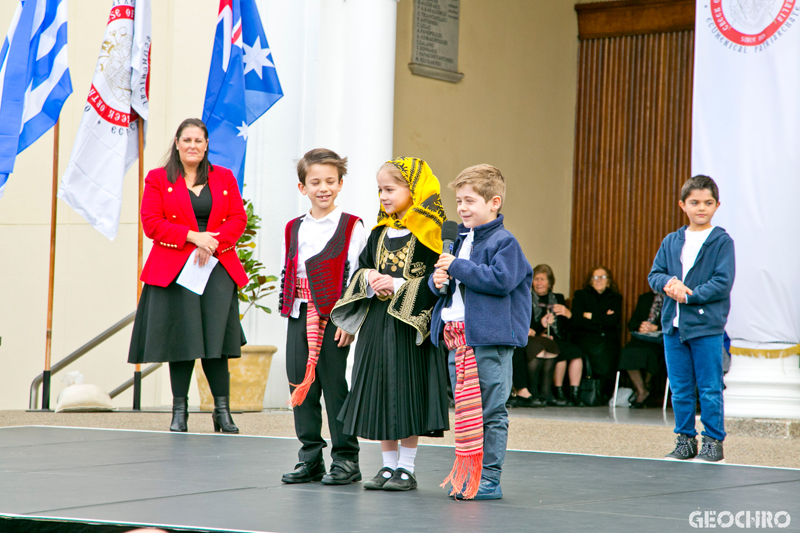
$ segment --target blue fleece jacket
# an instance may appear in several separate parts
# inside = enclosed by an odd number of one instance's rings
[[[497,219],[475,228],[472,249],[469,260],[456,258],[449,267],[450,275],[464,285],[465,329],[466,342],[470,347],[499,345],[523,347],[527,345],[532,308],[531,297],[532,269],[515,237],[503,227],[503,215],[499,215]],[[441,318],[442,310],[451,305],[455,283],[451,283],[446,296],[440,298],[434,308],[431,326],[431,338],[436,346],[442,338],[444,324]],[[455,250],[456,256],[470,229],[460,224]],[[440,294],[430,275],[429,287],[436,295]]]
[[[730,308],[730,295],[735,276],[735,264],[734,241],[722,227],[714,227],[699,252],[692,268],[688,271],[683,283],[694,293],[687,296],[687,304],[681,304],[679,322],[679,333],[681,341],[703,336],[723,334]],[[684,226],[664,239],[654,261],[648,280],[653,290],[663,294],[665,285],[674,277],[681,279],[683,266],[681,260],[687,226]],[[665,298],[662,310],[662,328],[665,334],[672,334],[677,302],[671,298]]]

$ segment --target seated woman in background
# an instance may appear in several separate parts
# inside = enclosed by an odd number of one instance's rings
[[[628,324],[628,328],[632,335],[630,342],[623,348],[621,353],[619,369],[627,371],[636,390],[636,397],[631,399],[631,408],[644,408],[644,403],[650,393],[650,383],[652,376],[657,374],[664,366],[664,354],[663,341],[661,333],[661,311],[664,295],[648,292],[639,296],[636,307]],[[643,379],[642,370],[645,374]]]
[[[613,384],[611,377],[617,370],[620,345],[619,330],[621,318],[622,298],[610,270],[602,265],[590,270],[581,289],[575,291],[572,306],[572,340],[588,358],[587,375],[604,381],[602,390],[605,395],[610,395]]]
[[[552,392],[554,369],[562,363],[565,370],[568,360],[570,365],[570,382],[574,389],[578,389],[582,371],[582,353],[577,347],[568,341],[571,313],[565,304],[565,296],[551,292],[556,280],[550,266],[542,264],[535,267],[534,272],[532,296],[532,316],[527,348],[515,352],[514,379],[518,399],[512,405],[523,407],[541,407],[545,405],[567,406],[568,402],[560,384],[563,382],[564,372],[561,373],[561,381],[557,382],[556,393]],[[541,381],[541,394],[538,393]],[[574,397],[578,396],[576,391]]]

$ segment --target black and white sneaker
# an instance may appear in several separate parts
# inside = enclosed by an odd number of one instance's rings
[[[698,445],[696,437],[689,438],[688,436],[681,434],[680,433],[676,439],[676,447],[672,453],[665,455],[665,459],[682,461],[694,459],[698,454]]]
[[[703,436],[703,443],[700,451],[694,460],[698,462],[721,463],[725,463],[723,452],[723,442],[707,436]]]

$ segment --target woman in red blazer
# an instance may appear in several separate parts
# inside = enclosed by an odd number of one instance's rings
[[[215,407],[213,417],[215,431],[239,433],[230,415],[228,358],[241,357],[241,346],[246,343],[239,319],[237,286],[246,286],[248,279],[234,246],[246,228],[247,218],[235,178],[229,169],[211,165],[208,159],[208,130],[200,119],[187,119],[179,127],[165,165],[148,173],[141,208],[141,216],[144,232],[154,243],[142,273],[143,288],[137,311],[128,358],[129,363],[169,362],[173,398],[173,415],[170,431],[187,432],[188,408],[188,392],[195,360],[200,358],[214,398]],[[219,261],[213,268],[201,295],[175,283],[194,251],[193,264],[205,267],[212,255]]]

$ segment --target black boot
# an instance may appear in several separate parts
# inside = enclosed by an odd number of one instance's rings
[[[577,407],[581,405],[580,398],[580,387],[578,386],[572,386],[570,387],[571,395],[571,402],[573,406]]]
[[[223,396],[218,397],[214,397],[214,401],[215,407],[213,413],[214,431],[217,432],[238,434],[239,430],[234,423],[232,419],[229,407],[229,397]]]
[[[555,387],[555,394],[553,398],[546,403],[549,405],[561,407],[569,406],[569,402],[566,399],[565,394],[564,396],[563,386]]]
[[[172,419],[170,427],[170,432],[187,432],[188,410],[188,397],[173,397]]]

